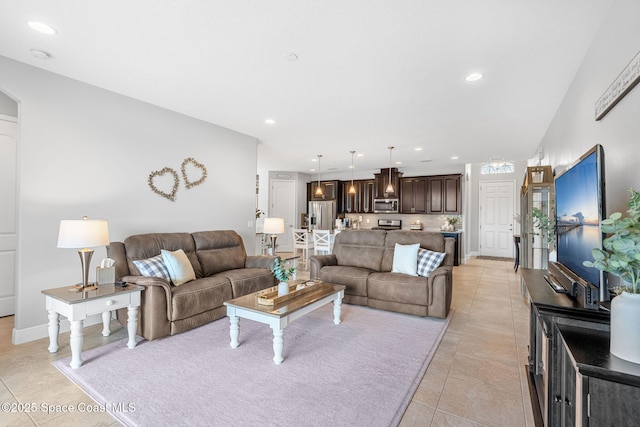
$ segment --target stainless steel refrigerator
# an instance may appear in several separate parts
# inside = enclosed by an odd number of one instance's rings
[[[308,226],[309,230],[317,229],[328,230],[333,230],[336,216],[336,201],[309,201],[309,222]]]

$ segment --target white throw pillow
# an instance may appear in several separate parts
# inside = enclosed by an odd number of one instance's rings
[[[392,272],[408,274],[408,275],[417,276],[417,261],[419,245],[420,244],[402,245],[395,243]]]
[[[440,266],[444,259],[447,253],[442,253],[431,251],[426,249],[420,248],[418,254],[418,261],[417,272],[419,276],[428,277],[431,272]]]
[[[172,252],[164,250],[161,250],[161,254],[170,276],[172,282],[176,287],[190,281],[195,280],[195,273],[191,264],[187,256],[183,250],[181,249]]]

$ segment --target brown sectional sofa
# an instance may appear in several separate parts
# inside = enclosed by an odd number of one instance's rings
[[[276,285],[275,279],[270,270],[276,257],[260,256],[247,256],[241,237],[235,231],[225,230],[189,233],[161,233],[134,235],[127,238],[123,242],[112,242],[107,248],[107,255],[115,261],[116,279],[144,286],[139,313],[138,334],[149,340],[160,338],[189,330],[225,316],[226,312],[224,301]],[[196,279],[177,286],[162,278],[142,276],[133,261],[146,259],[159,255],[162,249],[172,251],[183,249],[196,275]],[[118,313],[118,319],[122,322],[126,322],[126,310]]]
[[[346,230],[336,236],[332,255],[315,255],[310,257],[310,278],[319,278],[323,281],[346,286],[344,302],[415,315],[442,318],[446,318],[450,309],[452,293],[452,274],[455,246],[455,240],[451,238],[444,238],[441,233],[414,231],[360,230]],[[421,248],[446,254],[442,264],[427,277],[423,277],[391,272],[396,243],[403,245],[419,243]]]

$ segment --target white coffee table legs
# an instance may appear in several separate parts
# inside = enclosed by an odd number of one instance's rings
[[[274,356],[273,360],[276,364],[280,364],[284,361],[283,354],[284,342],[283,333],[284,331],[276,326],[272,326],[273,334],[273,346]]]
[[[334,324],[338,325],[339,324],[341,323],[341,304],[342,298],[339,297],[334,300],[333,314],[334,312]]]
[[[237,348],[239,344],[239,319],[237,316],[229,314],[230,322],[230,336],[231,340],[230,345],[233,348]]]

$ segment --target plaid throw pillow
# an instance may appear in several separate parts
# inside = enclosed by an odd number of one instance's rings
[[[168,270],[163,261],[162,255],[157,255],[157,256],[150,258],[142,260],[134,260],[133,262],[140,272],[141,275],[149,277],[158,277],[166,279],[168,281],[170,280],[170,276]]]
[[[418,252],[417,271],[417,275],[424,277],[428,277],[431,272],[440,266],[445,257],[445,253],[434,252],[426,249],[420,248]]]

